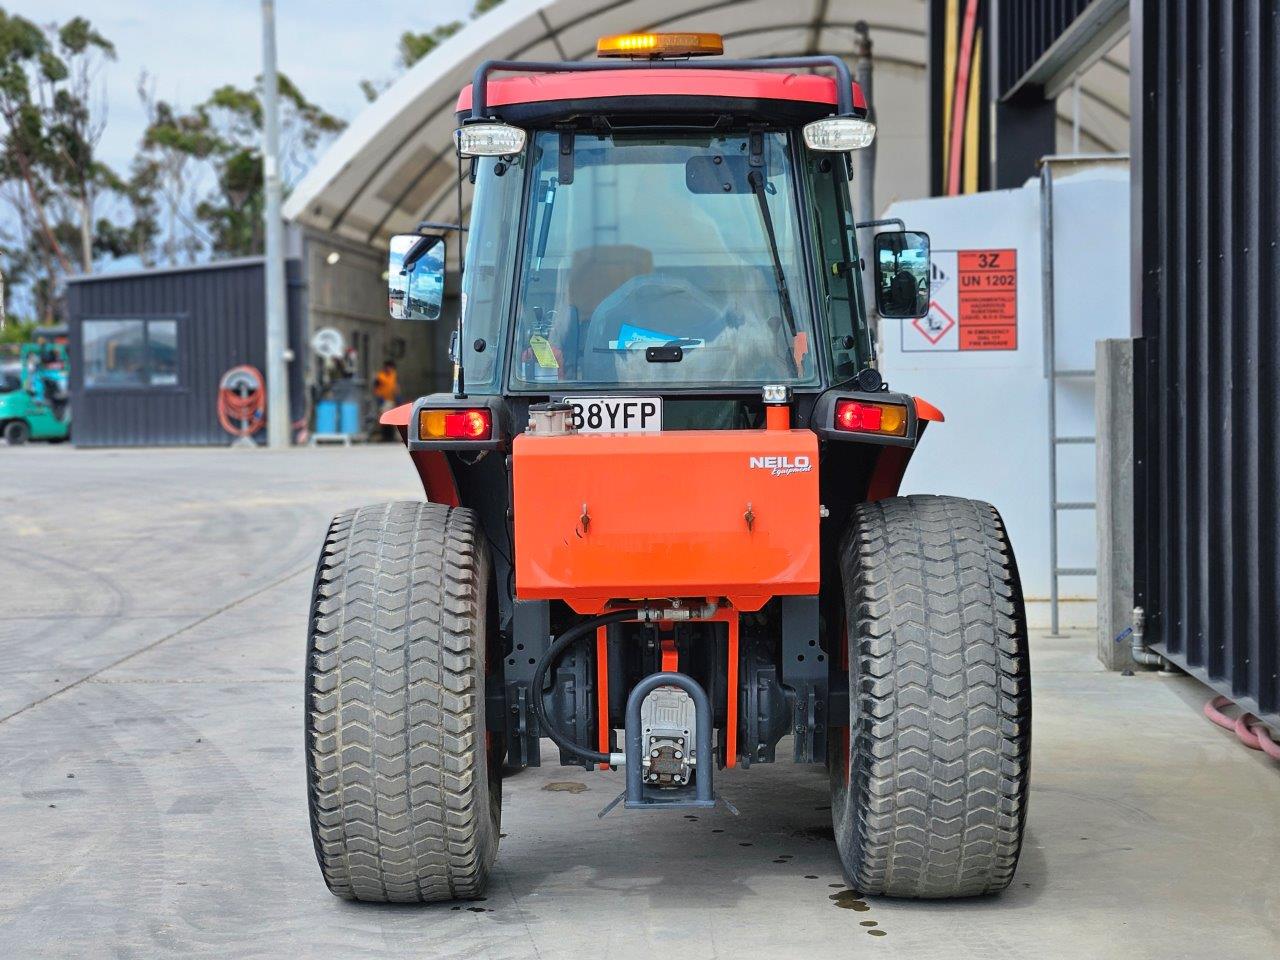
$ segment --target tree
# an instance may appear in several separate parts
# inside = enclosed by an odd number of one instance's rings
[[[99,219],[95,229],[95,254],[118,258],[136,256],[143,267],[150,268],[156,264],[155,249],[161,234],[159,223],[158,183],[155,170],[142,158],[136,158],[129,179],[113,175],[109,182],[110,188],[128,207],[132,217],[126,225],[119,225],[105,218]]]
[[[96,149],[105,125],[105,111],[97,82],[102,64],[115,56],[114,46],[83,17],[43,27],[0,9],[0,124],[4,125],[0,153],[0,192],[14,209],[19,229],[18,243],[6,246],[6,273],[13,274],[16,266],[31,271],[37,312],[46,321],[54,320],[64,277],[74,271],[91,272],[103,240],[98,227],[112,225],[95,214],[99,197],[117,182],[114,173],[96,159]]]
[[[0,196],[14,211],[11,230],[0,232],[0,271],[6,279],[6,292],[18,286],[29,292],[37,318],[46,323],[57,321],[67,275],[91,272],[102,258],[135,257],[145,266],[190,262],[207,253],[239,255],[261,252],[263,244],[262,110],[260,83],[248,89],[225,84],[189,111],[157,98],[151,79],[144,73],[137,88],[148,120],[137,154],[127,172],[115,172],[96,158],[107,117],[99,77],[104,64],[115,57],[114,45],[81,16],[43,27],[0,8]],[[281,75],[283,176],[288,189],[309,165],[318,147],[344,127],[344,122],[308,100],[288,78]]]
[[[33,75],[47,78],[62,73],[65,68],[53,55],[44,32],[22,17],[11,17],[0,9],[0,118],[5,124],[4,142],[0,147],[0,177],[6,184],[6,197],[17,211],[23,242],[9,250],[9,274],[15,273],[16,261],[29,249],[39,255],[48,275],[70,270],[70,260],[54,232],[49,209],[51,198],[49,185],[41,170],[51,158],[44,119],[33,92]]]
[[[44,85],[40,91],[47,97],[48,136],[56,160],[54,172],[74,202],[78,214],[81,268],[86,274],[93,270],[96,223],[94,213],[95,195],[99,187],[109,187],[114,180],[114,173],[97,161],[95,154],[107,121],[104,99],[100,97],[96,110],[92,105],[102,59],[115,59],[115,47],[82,17],[75,17],[57,29],[57,47],[66,71],[60,82]]]
[[[137,90],[147,118],[147,124],[127,182],[127,195],[137,214],[151,217],[152,229],[136,239],[141,243],[136,251],[146,266],[158,261],[172,265],[182,261],[193,262],[210,243],[210,237],[197,222],[195,213],[204,166],[210,159],[217,145],[209,127],[208,118],[196,111],[185,115],[171,104],[156,98],[153,79],[144,72],[139,78]]]
[[[451,21],[436,26],[424,32],[405,31],[400,37],[398,47],[399,52],[398,65],[402,72],[410,68],[463,28],[465,24],[460,21]],[[360,88],[368,101],[372,102],[391,84],[390,80],[371,81],[366,79],[360,81]],[[470,14],[470,19],[475,19],[500,5],[503,0],[476,0]]]
[[[143,198],[150,184],[156,207],[166,220],[161,254],[171,263],[183,255],[191,259],[205,248],[219,254],[244,255],[262,252],[263,242],[264,187],[261,148],[263,117],[260,80],[251,90],[225,84],[186,114],[168,103],[149,98],[145,78],[139,87],[150,118],[131,180]],[[318,147],[345,127],[345,122],[308,100],[286,75],[278,76],[281,101],[281,170],[286,189],[292,186],[308,166]]]

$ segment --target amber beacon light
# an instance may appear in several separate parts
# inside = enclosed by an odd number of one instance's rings
[[[597,46],[597,56],[603,58],[655,59],[674,59],[699,56],[714,56],[723,54],[723,40],[721,35],[713,33],[630,33],[600,37]]]

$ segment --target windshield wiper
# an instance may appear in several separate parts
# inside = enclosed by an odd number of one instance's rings
[[[764,174],[758,169],[752,169],[748,175],[748,180],[757,199],[771,255],[777,288],[784,317],[791,338],[793,341],[798,332],[797,325],[781,260],[775,231],[767,199]]]

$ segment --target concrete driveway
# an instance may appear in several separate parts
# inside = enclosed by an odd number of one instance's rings
[[[596,814],[621,788],[619,776],[546,765],[506,781],[502,846],[487,901],[428,907],[373,907],[334,900],[320,881],[306,821],[301,722],[305,614],[315,555],[330,514],[358,503],[420,496],[415,474],[399,449],[100,452],[31,447],[0,453],[0,957],[570,958],[1063,957],[1274,959],[1280,952],[1280,767],[1247,750],[1199,716],[1205,691],[1189,678],[1104,674],[1092,659],[1092,637],[1032,641],[1035,688],[1034,775],[1028,839],[1013,888],[1000,898],[956,904],[862,901],[846,893],[832,845],[825,771],[783,764],[727,773],[717,783],[742,814]]]

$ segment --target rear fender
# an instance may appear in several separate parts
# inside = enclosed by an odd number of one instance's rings
[[[409,454],[422,483],[428,501],[451,506],[461,506],[460,499],[453,471],[444,452],[440,450],[410,450]],[[382,425],[395,427],[402,442],[408,445],[408,430],[415,404],[407,402],[382,414],[379,421]]]
[[[914,409],[915,432],[912,446],[882,446],[869,478],[865,501],[872,502],[896,496],[914,451],[928,424],[932,422],[944,422],[945,418],[939,409],[921,398],[912,396],[909,407]]]

